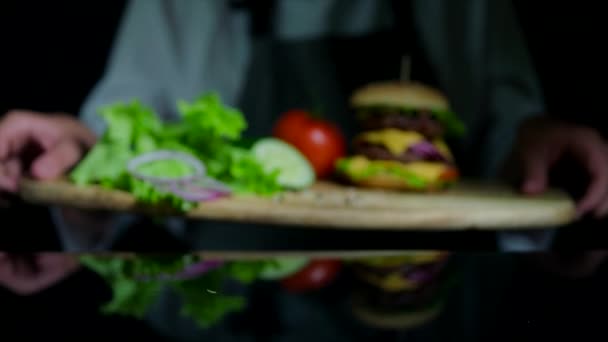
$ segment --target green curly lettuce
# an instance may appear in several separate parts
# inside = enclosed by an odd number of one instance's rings
[[[242,136],[247,124],[242,113],[235,109],[224,105],[217,94],[208,92],[189,102],[183,100],[177,101],[177,109],[182,119],[178,122],[162,123],[153,109],[135,100],[128,103],[121,102],[102,107],[99,112],[107,124],[107,129],[96,145],[77,166],[70,175],[71,180],[78,185],[98,184],[106,188],[127,191],[134,195],[138,202],[149,205],[165,205],[183,212],[190,209],[197,204],[186,201],[170,193],[161,191],[152,185],[134,178],[127,171],[127,164],[129,160],[143,153],[166,149],[187,153],[197,157],[206,165],[208,175],[226,183],[237,193],[250,193],[262,195],[273,194],[281,190],[277,180],[277,172],[266,173],[248,148],[243,147]],[[153,176],[180,177],[190,173],[189,167],[182,163],[164,159],[142,167],[141,171]]]
[[[232,141],[240,139],[243,131],[247,128],[247,124],[242,113],[235,109],[223,105],[219,96],[215,93],[208,93],[200,96],[190,103],[182,100],[178,101],[177,106],[178,110],[182,117],[182,122],[188,129],[188,138],[204,143],[207,139],[224,139]]]

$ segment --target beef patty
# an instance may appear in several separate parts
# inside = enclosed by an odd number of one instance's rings
[[[393,128],[416,131],[422,134],[429,139],[432,139],[440,137],[444,134],[444,130],[441,124],[436,120],[431,112],[427,111],[420,111],[409,113],[403,113],[386,111],[386,112],[371,113],[371,114],[364,117],[361,122],[362,129],[365,131],[386,129],[387,128]]]

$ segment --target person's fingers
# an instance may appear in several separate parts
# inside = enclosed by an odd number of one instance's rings
[[[572,151],[577,159],[582,162],[590,177],[591,181],[587,188],[586,192],[577,205],[578,215],[582,215],[592,210],[598,209],[602,202],[602,200],[608,196],[608,156],[604,153],[605,149],[603,143],[598,139],[589,139],[585,140],[581,139],[580,142],[571,146]]]
[[[10,113],[7,113],[0,121],[0,168],[1,166],[1,162],[7,158],[8,158],[8,149],[9,149],[8,145],[10,140],[8,136],[6,135],[5,131],[7,130],[6,126],[10,124],[6,123],[10,120]]]
[[[14,158],[12,158],[0,164],[0,192],[4,191],[11,192],[16,192],[18,188],[19,178],[20,180],[22,170],[21,167],[21,160]]]
[[[79,265],[73,256],[56,253],[42,253],[35,257],[38,270],[34,271],[26,265],[18,262],[12,263],[7,263],[0,267],[0,284],[17,294],[22,295],[27,295],[35,293],[45,289],[53,285],[78,269]]]
[[[0,162],[1,162],[7,158],[8,154],[8,142],[5,140],[7,139],[2,139],[0,135]]]
[[[524,193],[535,194],[542,192],[546,189],[548,182],[548,173],[551,166],[551,162],[546,152],[542,153],[533,153],[530,149],[529,151],[525,151],[522,157],[523,179],[521,187]]]
[[[34,143],[46,150],[56,143],[61,137],[61,131],[57,129],[53,129],[53,125],[47,116],[37,113],[19,110],[8,113],[0,122],[0,161],[19,156],[22,150],[30,143]]]
[[[66,130],[70,132],[82,145],[88,149],[92,147],[97,141],[97,137],[95,133],[91,130],[78,121],[73,119],[73,117],[66,115],[61,115],[54,118],[58,124]]]
[[[36,255],[36,261],[38,265],[42,268],[52,267],[53,268],[60,268],[71,269],[75,267],[79,264],[78,258],[76,255],[60,253],[52,252],[43,252]]]
[[[607,194],[606,188],[608,185],[608,180],[606,176],[602,175],[594,175],[591,184],[587,188],[585,195],[580,199],[577,205],[577,211],[579,215],[583,215],[589,212],[598,207],[602,200]]]
[[[608,191],[605,196],[602,200],[599,206],[596,210],[594,215],[598,218],[603,218],[607,216],[608,216]],[[607,157],[608,155],[608,144],[604,143],[604,153]]]
[[[77,163],[82,156],[83,152],[77,142],[72,140],[64,140],[44,153],[32,163],[31,173],[33,177],[44,180],[53,179],[62,175]]]
[[[0,122],[0,161],[10,158],[13,150],[24,142],[23,135],[27,135],[29,127],[26,122],[31,118],[29,114],[23,111],[12,111],[5,115]]]
[[[596,218],[603,218],[607,216],[608,216],[608,192],[604,198],[603,198],[598,207],[594,212]]]
[[[0,192],[10,191],[11,193],[13,190],[13,183],[8,175],[8,173],[4,164],[0,164]]]

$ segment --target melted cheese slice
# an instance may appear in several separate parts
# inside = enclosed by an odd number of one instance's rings
[[[447,160],[451,161],[453,160],[453,156],[449,148],[445,142],[443,140],[439,139],[435,139],[433,142],[434,145],[438,150]]]
[[[409,147],[427,139],[421,134],[414,131],[406,131],[395,129],[383,129],[385,130],[373,131],[363,133],[357,138],[375,145],[381,145],[394,155],[400,155],[406,152],[409,148]],[[453,158],[449,148],[442,139],[435,139],[432,143],[445,158],[451,161]]]
[[[420,133],[412,131],[405,131],[394,129],[387,129],[383,130],[363,133],[360,136],[361,139],[370,143],[384,146],[393,154],[398,155],[404,152],[412,145],[421,141],[425,140],[425,137]]]

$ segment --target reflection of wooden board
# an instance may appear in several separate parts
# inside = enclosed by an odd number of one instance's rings
[[[565,194],[552,190],[540,196],[524,197],[510,188],[499,185],[470,183],[464,182],[451,190],[441,193],[424,194],[365,190],[328,183],[320,183],[305,191],[284,194],[270,198],[248,196],[232,197],[202,204],[185,215],[190,218],[310,227],[344,229],[433,230],[483,229],[527,229],[537,227],[551,227],[569,223],[574,217],[574,204]],[[124,192],[107,190],[96,187],[78,187],[63,181],[55,182],[23,181],[21,195],[28,202],[69,206],[81,208],[161,214],[169,212],[160,208],[143,207],[137,204],[132,196]]]
[[[394,250],[338,250],[328,251],[324,250],[312,251],[289,251],[272,250],[268,251],[210,251],[185,253],[175,253],[178,254],[194,254],[204,259],[215,260],[236,260],[240,261],[272,259],[277,258],[296,258],[323,259],[332,258],[346,260],[354,260],[375,257],[388,257],[411,256],[418,254],[436,253],[439,251],[419,250],[408,250],[404,251]],[[114,252],[105,253],[102,252],[93,254],[98,257],[119,258],[130,259],[135,258],[139,255],[148,255],[144,253]],[[172,253],[166,254],[164,255],[172,255]]]

